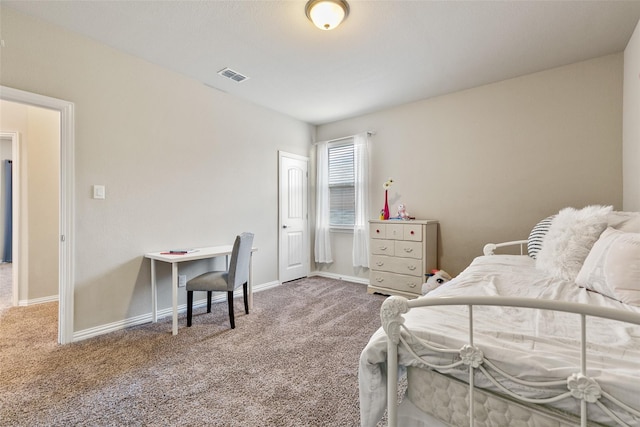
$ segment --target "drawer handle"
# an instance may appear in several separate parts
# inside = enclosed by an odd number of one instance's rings
[[[378,261],[377,260],[376,265],[380,267],[384,265],[384,262],[380,261]]]
[[[416,286],[416,284],[411,282],[409,282],[408,281],[407,286],[411,288],[415,288]]]
[[[409,253],[413,252],[413,249],[411,248],[404,248],[404,252]]]
[[[376,280],[378,283],[381,283],[385,280],[381,277],[377,277]]]
[[[410,271],[412,271],[416,270],[416,266],[412,265],[411,265],[407,267]]]
[[[376,229],[376,233],[380,233],[380,230],[378,229]]]
[[[379,250],[384,251],[385,251],[389,248],[386,246],[381,246],[380,245]]]

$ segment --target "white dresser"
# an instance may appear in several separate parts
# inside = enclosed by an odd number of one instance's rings
[[[377,292],[388,295],[400,295],[410,298],[421,295],[421,288],[426,279],[425,275],[437,267],[437,245],[438,221],[432,220],[412,220],[408,221],[396,220],[370,220],[370,248],[371,252],[370,265],[370,282],[368,288],[369,293]]]

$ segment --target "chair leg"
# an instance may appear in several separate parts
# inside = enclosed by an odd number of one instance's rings
[[[249,314],[248,297],[248,284],[245,282],[243,285],[243,293],[245,312],[247,314]]]
[[[191,328],[192,322],[193,300],[193,291],[187,291],[187,326]]]
[[[233,291],[228,291],[227,300],[228,298],[229,315],[231,327],[231,330],[235,328],[234,314],[233,301]]]
[[[212,301],[212,291],[207,291],[207,313],[211,313]]]

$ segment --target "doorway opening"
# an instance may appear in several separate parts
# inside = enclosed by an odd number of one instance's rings
[[[74,200],[74,164],[73,160],[74,150],[74,104],[67,101],[23,91],[7,87],[0,86],[0,99],[59,112],[59,153],[59,177],[58,208],[59,212],[56,237],[58,253],[57,262],[58,268],[58,341],[61,345],[73,342],[73,270],[72,266],[74,250],[74,230],[73,226]],[[14,269],[16,255],[14,246]],[[18,255],[18,266],[22,258]]]
[[[13,254],[19,252],[19,235],[12,231],[20,229],[20,219],[19,208],[20,204],[19,183],[14,177],[20,169],[15,167],[19,154],[20,148],[18,132],[8,132],[0,130],[0,309],[18,305],[18,279],[19,263],[16,255],[15,260]]]

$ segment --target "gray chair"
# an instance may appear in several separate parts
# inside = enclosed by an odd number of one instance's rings
[[[187,325],[189,328],[192,324],[193,296],[194,291],[207,291],[207,313],[211,312],[212,291],[226,291],[228,303],[231,328],[235,328],[233,301],[234,290],[241,285],[243,286],[243,292],[245,311],[249,315],[248,300],[248,292],[249,268],[253,238],[254,234],[245,232],[236,237],[232,251],[228,271],[213,271],[202,274],[188,281],[186,285],[187,295]]]

